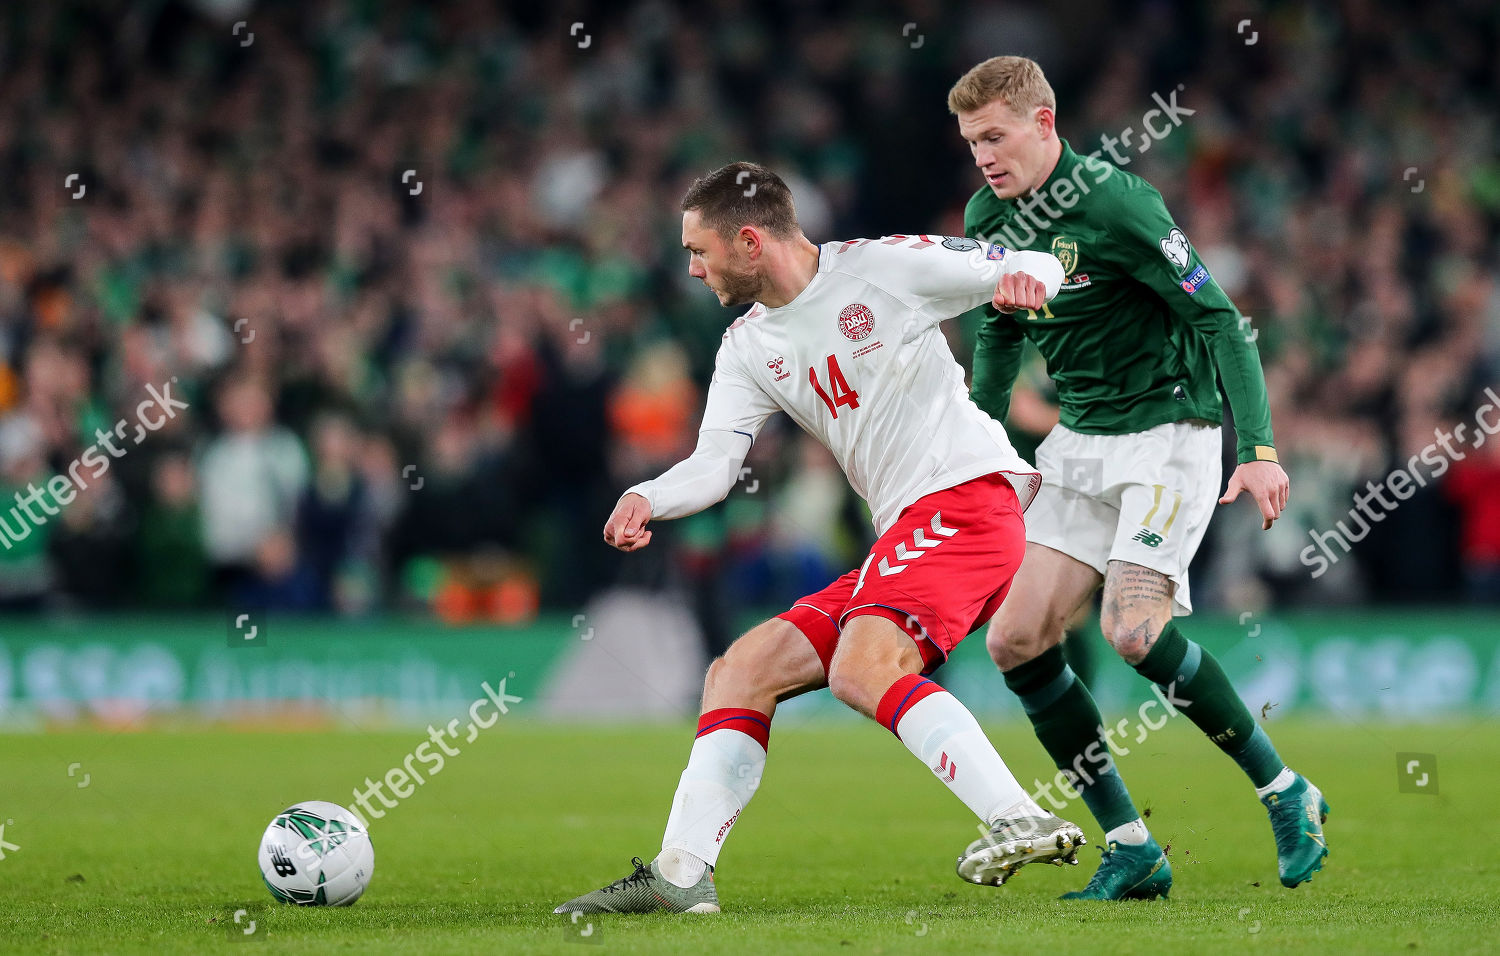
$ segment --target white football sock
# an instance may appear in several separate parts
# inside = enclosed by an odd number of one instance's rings
[[[1288,767],[1283,767],[1279,774],[1269,783],[1263,787],[1256,788],[1257,796],[1263,798],[1272,793],[1279,793],[1288,788],[1296,779],[1295,773]]]
[[[670,855],[667,851],[681,851],[707,865],[715,865],[724,841],[733,825],[759,785],[766,759],[766,751],[755,739],[737,730],[724,728],[710,731],[695,740],[687,766],[681,776],[663,838],[663,854],[657,858],[663,875],[675,884],[686,887],[694,885],[702,875],[701,869],[694,874],[695,865]]]
[[[1042,816],[1046,814],[1023,789],[985,735],[976,720],[964,705],[946,691],[938,691],[920,700],[902,715],[897,724],[898,736],[912,753],[932,770],[976,816],[989,825],[1002,816]]]
[[[1140,817],[1131,822],[1117,827],[1105,833],[1106,844],[1112,842],[1127,845],[1144,845],[1149,838],[1149,832]]]

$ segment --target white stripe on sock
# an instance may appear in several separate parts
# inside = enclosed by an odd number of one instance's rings
[[[1149,833],[1141,818],[1137,819],[1108,831],[1105,835],[1106,843],[1113,842],[1128,845],[1144,845],[1149,837]]]
[[[1284,791],[1295,781],[1297,775],[1288,767],[1284,767],[1270,783],[1263,787],[1256,788],[1257,797],[1263,798],[1272,793],[1278,793]]]

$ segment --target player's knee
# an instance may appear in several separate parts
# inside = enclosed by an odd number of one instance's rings
[[[854,709],[869,716],[875,715],[881,699],[900,676],[920,672],[923,663],[921,654],[916,645],[904,635],[894,638],[885,628],[885,622],[871,618],[879,622],[852,637],[848,630],[829,666],[828,683],[834,697]]]
[[[724,655],[711,662],[705,681],[705,692],[728,691],[738,694],[755,694],[765,691],[772,677],[770,664],[754,648],[741,646],[743,642],[735,642]]]
[[[731,667],[728,663],[725,656],[720,656],[711,661],[706,672],[704,682],[705,697],[724,685],[726,681],[727,673]]]
[[[828,682],[831,694],[839,701],[855,709],[863,711],[872,711],[873,707],[867,704],[872,691],[866,671],[855,663],[835,657],[828,674]]]
[[[1047,630],[1041,622],[1024,620],[1013,616],[996,615],[986,632],[986,647],[992,660],[1004,672],[1038,656],[1057,641],[1048,638]]]
[[[870,647],[846,640],[838,649],[830,662],[827,678],[831,694],[840,702],[859,710],[869,694],[870,672],[875,659]]]
[[[1164,625],[1151,619],[1132,620],[1117,616],[1101,620],[1101,627],[1108,642],[1127,663],[1135,665],[1144,660],[1150,648],[1159,636]]]

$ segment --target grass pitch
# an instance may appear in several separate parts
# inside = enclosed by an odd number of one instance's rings
[[[1279,723],[1270,727],[1282,753],[1323,787],[1332,806],[1329,865],[1312,883],[1293,891],[1279,887],[1268,820],[1242,775],[1183,721],[1174,721],[1119,762],[1158,839],[1168,843],[1177,881],[1169,903],[1063,904],[1054,897],[1086,882],[1098,855],[1087,847],[1077,868],[1029,867],[1002,889],[966,885],[953,874],[954,857],[978,833],[964,808],[889,735],[868,722],[777,723],[766,778],[719,861],[722,914],[714,917],[595,917],[575,925],[550,912],[560,901],[628,873],[630,856],[653,857],[690,737],[689,727],[636,729],[539,726],[506,719],[451,758],[441,773],[371,826],[378,859],[371,889],[352,909],[300,909],[272,903],[254,864],[257,840],[274,813],[301,799],[326,799],[348,806],[354,784],[383,774],[423,738],[419,733],[72,733],[1,737],[0,952],[91,953],[250,953],[587,953],[580,946],[630,953],[861,952],[939,954],[966,952],[1175,953],[1496,952],[1500,908],[1495,847],[1493,722],[1406,727]],[[1045,774],[1050,766],[1026,727],[989,727],[992,737],[1024,782]],[[1399,792],[1397,751],[1436,754],[1438,794]],[[1080,802],[1068,811],[1097,845],[1100,835]]]

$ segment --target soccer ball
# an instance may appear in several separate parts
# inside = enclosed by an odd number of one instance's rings
[[[370,838],[362,822],[345,808],[327,801],[306,801],[294,805],[277,815],[266,830],[260,842],[258,857],[260,871],[271,894],[280,902],[302,905],[348,906],[359,900],[373,875],[374,853]]]

